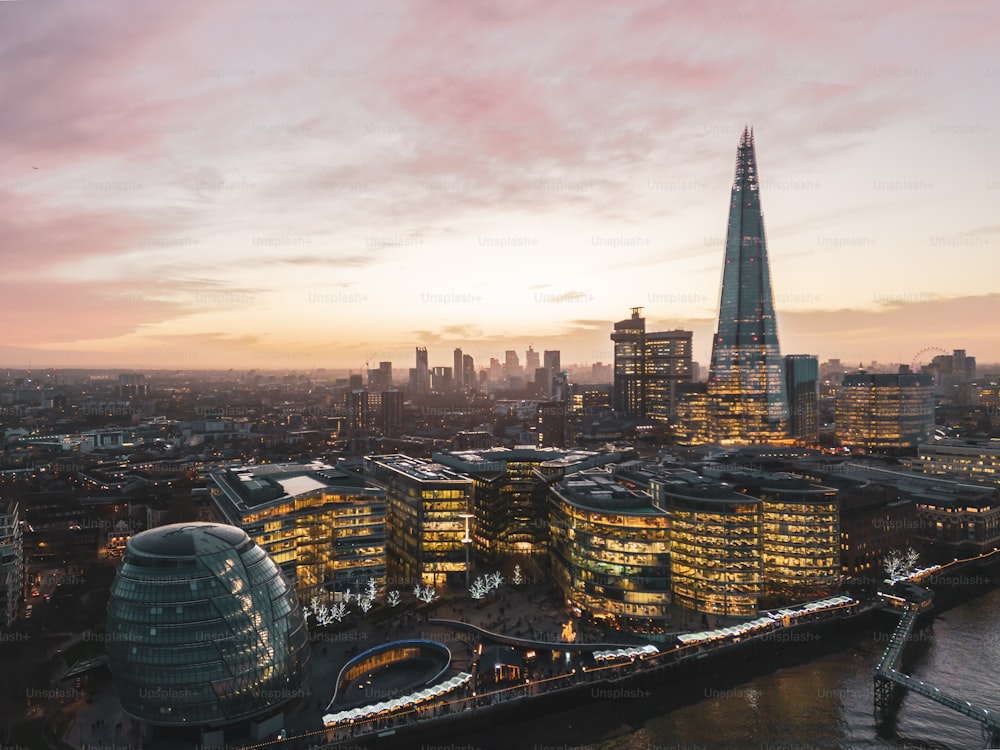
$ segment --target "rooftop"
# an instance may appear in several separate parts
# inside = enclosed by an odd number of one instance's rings
[[[211,475],[211,479],[229,502],[240,513],[269,504],[328,490],[352,490],[356,493],[365,493],[364,479],[355,474],[319,461],[314,461],[306,464],[288,463],[255,465],[243,464],[215,471]]]
[[[660,510],[653,507],[651,497],[647,492],[634,490],[619,483],[611,472],[603,469],[589,469],[571,475],[556,486],[556,490],[560,497],[579,507],[596,510],[612,510],[624,512],[654,514],[663,514]]]
[[[131,538],[127,545],[133,551],[163,557],[188,557],[205,555],[232,550],[248,540],[247,534],[237,527],[221,524],[196,522],[172,524],[144,531]]]

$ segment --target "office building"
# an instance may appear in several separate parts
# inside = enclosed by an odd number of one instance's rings
[[[757,613],[759,600],[764,594],[762,500],[734,491],[733,486],[706,479],[691,472],[676,474],[673,478],[652,480],[650,486],[654,506],[666,512],[670,518],[671,593],[675,603],[694,612],[726,616],[749,617]]]
[[[384,490],[366,484],[361,477],[317,461],[309,464],[263,464],[221,469],[210,474],[210,495],[214,508],[226,522],[241,528],[279,564],[304,601],[324,591],[358,590],[371,578],[383,583],[386,575],[386,522],[387,504]]]
[[[467,577],[468,543],[464,543],[466,524],[463,514],[471,513],[473,484],[471,479],[434,462],[398,454],[367,456],[364,461],[365,479],[383,489],[387,498],[387,554],[390,580],[397,586],[419,583],[431,586],[464,585]]]
[[[841,444],[866,451],[879,452],[913,448],[928,442],[933,433],[934,423],[934,380],[931,374],[916,374],[905,371],[897,374],[871,374],[862,370],[845,374],[836,398],[835,411],[835,434]]]
[[[188,728],[200,734],[201,746],[224,742],[226,731],[249,728],[252,737],[262,739],[284,728],[283,710],[308,694],[309,642],[300,604],[290,584],[274,561],[240,529],[222,524],[190,523],[167,525],[137,534],[130,540],[111,586],[108,610],[106,647],[116,691],[126,714],[150,727]]]
[[[621,460],[621,454],[613,451],[589,451],[548,447],[516,446],[512,448],[493,448],[484,450],[445,451],[432,454],[435,461],[474,480],[474,551],[485,563],[496,564],[515,556],[546,555],[548,548],[548,489],[551,484],[580,470],[606,465]]]
[[[1000,439],[942,439],[918,446],[918,459],[913,467],[929,475],[944,475],[986,483],[1000,484]]]
[[[397,437],[402,433],[404,397],[402,391],[394,388],[381,392],[381,401],[379,415],[378,429],[385,437]]]
[[[465,381],[465,372],[463,360],[463,353],[461,348],[455,348],[453,352],[453,383],[456,390],[460,390],[467,385]]]
[[[717,331],[714,336],[708,383],[708,418],[713,440],[722,443],[766,443],[787,439],[789,410],[777,330],[761,201],[753,132],[745,129],[740,139],[731,196]]]
[[[635,307],[630,318],[615,323],[611,338],[614,343],[613,388],[613,403],[616,414],[621,417],[632,418],[647,417],[665,423],[676,416],[679,385],[691,381],[691,358],[692,332],[686,331],[646,332],[644,318],[640,316],[642,307]]]
[[[0,600],[2,623],[5,628],[10,628],[18,615],[25,591],[25,577],[23,539],[18,501],[13,500],[0,500]]]
[[[616,629],[651,634],[663,633],[670,623],[670,520],[665,512],[653,506],[648,493],[627,488],[615,480],[611,473],[602,469],[588,469],[570,475],[551,487],[549,495],[550,557],[553,581],[567,601],[590,616]]]
[[[786,355],[784,359],[785,377],[790,414],[789,428],[790,436],[801,443],[816,444],[819,439],[819,370],[818,357],[813,355]]]

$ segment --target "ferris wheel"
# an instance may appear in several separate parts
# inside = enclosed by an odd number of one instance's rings
[[[911,371],[915,373],[919,372],[919,368],[921,364],[929,363],[933,357],[938,354],[949,355],[948,351],[939,347],[929,347],[923,349],[916,354],[913,359],[911,365]]]

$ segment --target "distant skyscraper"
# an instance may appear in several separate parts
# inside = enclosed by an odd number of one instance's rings
[[[813,355],[786,355],[784,359],[786,384],[790,409],[790,432],[792,437],[805,442],[814,443],[819,440],[819,370],[818,357]]]
[[[540,360],[539,353],[533,350],[532,346],[530,344],[526,352],[525,365],[525,369],[529,376],[533,376],[534,372],[540,367]]]
[[[777,332],[760,195],[753,132],[745,128],[740,140],[732,189],[722,282],[718,327],[714,338],[708,385],[708,408],[709,428],[714,439],[721,442],[768,442],[787,438],[789,410]]]
[[[401,432],[403,417],[403,393],[396,388],[390,388],[381,394],[381,399],[379,421],[379,428],[383,434],[389,437],[397,437]]]
[[[465,384],[464,375],[465,373],[463,365],[463,353],[461,348],[455,348],[453,354],[453,386],[458,390],[462,389]]]
[[[471,390],[477,389],[477,381],[473,355],[463,354],[462,361],[462,366],[463,374],[462,381],[465,387]]]
[[[546,380],[545,385],[545,393],[550,396],[555,396],[556,384],[557,377],[561,371],[561,354],[559,350],[547,350],[543,352],[543,367],[545,371]]]
[[[429,389],[429,378],[428,355],[426,347],[416,347],[416,373],[415,392],[419,395],[424,395],[428,393]]]

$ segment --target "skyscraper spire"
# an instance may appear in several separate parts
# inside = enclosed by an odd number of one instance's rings
[[[739,143],[732,189],[722,282],[718,327],[714,339],[708,386],[709,428],[719,442],[767,442],[786,438],[789,410],[777,332],[759,187],[753,130],[749,127],[744,130]]]

